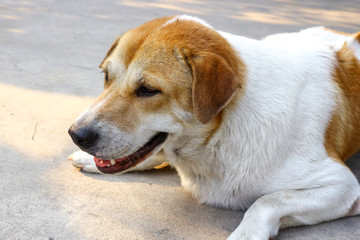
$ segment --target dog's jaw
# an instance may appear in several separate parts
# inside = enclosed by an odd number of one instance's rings
[[[162,132],[157,134],[152,138],[143,146],[138,150],[130,155],[117,159],[106,160],[101,158],[95,157],[95,163],[99,171],[103,173],[112,173],[110,174],[122,172],[130,168],[134,167],[143,161],[157,153],[161,148],[163,144],[166,140],[168,134]]]

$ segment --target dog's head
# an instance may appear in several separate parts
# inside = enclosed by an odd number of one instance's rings
[[[78,118],[68,131],[76,144],[83,150],[97,157],[95,161],[100,171],[107,173],[121,172],[136,165],[156,153],[175,136],[180,135],[186,129],[193,127],[195,135],[197,130],[193,126],[213,126],[217,115],[230,101],[243,82],[242,64],[229,43],[208,25],[197,18],[181,16],[159,18],[129,31],[117,38],[100,66],[105,75],[104,91],[90,108]]]

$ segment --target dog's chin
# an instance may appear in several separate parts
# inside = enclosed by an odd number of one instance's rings
[[[96,166],[100,172],[110,174],[119,173],[134,167],[151,156],[160,149],[163,144],[167,138],[168,134],[169,133],[161,132],[154,136],[143,146],[138,150],[132,154],[118,159],[101,159],[97,157],[94,157],[95,162]]]

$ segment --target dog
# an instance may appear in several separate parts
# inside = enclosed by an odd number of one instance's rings
[[[183,187],[202,203],[230,209],[246,211],[243,220],[227,239],[268,239],[276,236],[280,228],[314,224],[360,213],[360,184],[344,161],[360,149],[360,34],[347,34],[320,27],[311,28],[299,32],[272,35],[262,40],[255,40],[216,30],[206,22],[196,17],[179,15],[155,19],[125,33],[116,39],[100,66],[105,75],[104,91],[90,108],[81,115],[69,129],[69,134],[83,152],[77,152],[70,157],[73,164],[90,172],[114,173],[148,169],[166,162],[177,169]]]

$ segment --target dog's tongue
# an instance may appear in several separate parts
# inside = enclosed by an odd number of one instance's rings
[[[110,160],[106,160],[95,157],[94,156],[94,160],[97,166],[104,167],[106,167],[109,163],[110,165]]]

